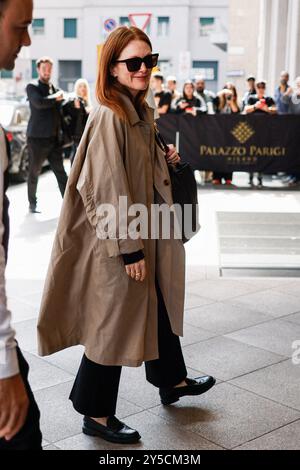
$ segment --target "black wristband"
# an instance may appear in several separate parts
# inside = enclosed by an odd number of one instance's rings
[[[145,256],[142,250],[140,250],[138,251],[133,253],[127,254],[122,254],[123,260],[125,265],[136,263],[145,258]]]

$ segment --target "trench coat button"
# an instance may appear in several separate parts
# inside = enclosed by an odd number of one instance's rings
[[[170,181],[166,179],[165,178],[164,183],[167,187],[168,186],[170,185]]]

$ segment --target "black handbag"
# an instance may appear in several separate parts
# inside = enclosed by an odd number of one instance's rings
[[[60,122],[58,136],[58,140],[59,144],[62,149],[66,149],[73,146],[74,145],[74,141],[72,135],[70,125],[70,118],[69,116],[65,114],[64,109],[60,108],[59,112],[60,114]]]
[[[200,227],[198,220],[198,204],[197,185],[192,168],[188,163],[178,163],[175,165],[168,165],[172,189],[173,202],[181,207],[179,221],[182,233],[182,238],[184,244],[188,241],[199,231]],[[166,154],[169,152],[169,148],[166,144],[156,125],[155,126],[155,132],[156,140],[159,146]],[[190,207],[187,209],[187,205]]]

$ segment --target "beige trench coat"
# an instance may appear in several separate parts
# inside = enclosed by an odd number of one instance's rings
[[[161,240],[122,238],[102,240],[97,237],[97,208],[100,203],[109,203],[118,208],[119,195],[128,196],[128,203],[143,203],[149,210],[153,202],[173,204],[168,169],[164,154],[155,143],[153,109],[147,107],[142,121],[128,97],[123,98],[130,115],[128,123],[122,120],[108,108],[100,105],[90,117],[75,158],[68,182],[44,288],[38,325],[39,354],[44,356],[78,344],[84,345],[87,357],[94,362],[105,365],[140,366],[143,362],[158,359],[157,308],[157,299],[155,287],[155,274],[159,283],[171,323],[172,331],[179,336],[183,335],[184,290],[185,280],[185,251],[182,241],[174,239]],[[144,250],[148,278],[143,282],[137,282],[129,277],[125,270],[122,254],[137,252],[140,248]]]

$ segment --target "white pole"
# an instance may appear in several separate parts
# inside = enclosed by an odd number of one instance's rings
[[[176,148],[177,152],[179,152],[180,140],[180,134],[178,130],[176,133]]]

